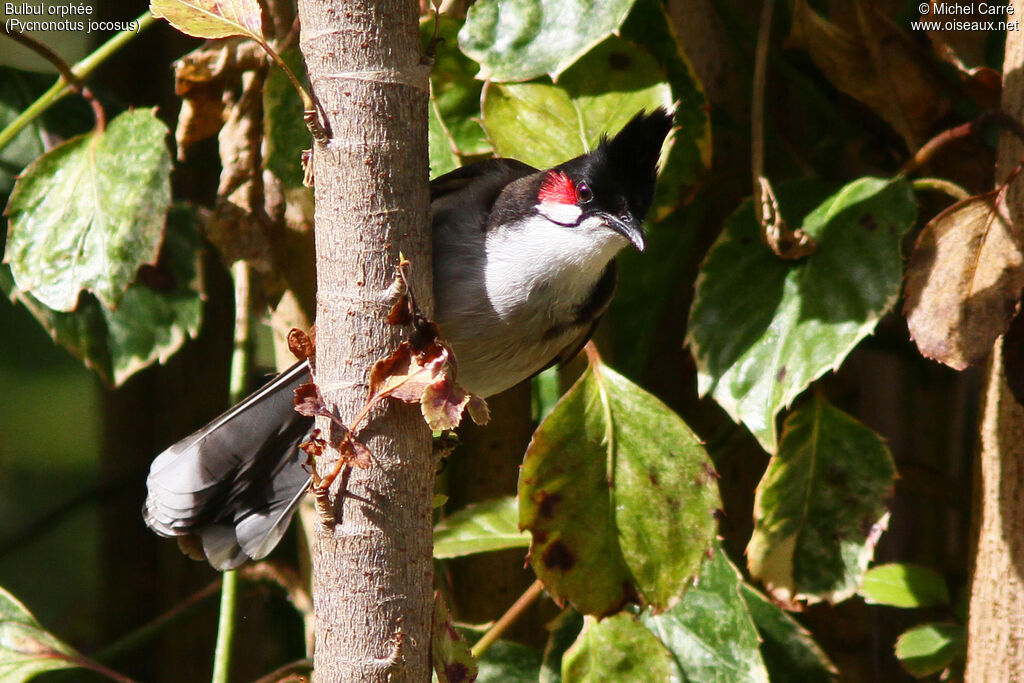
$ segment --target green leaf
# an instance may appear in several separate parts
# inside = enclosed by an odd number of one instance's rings
[[[762,581],[773,598],[784,605],[793,605],[797,600],[838,602],[855,594],[878,539],[887,524],[886,500],[892,495],[895,470],[888,448],[881,436],[829,403],[819,394],[786,420],[781,446],[770,462],[755,496],[755,528],[746,552],[751,576]]]
[[[602,683],[609,681],[620,683],[650,683],[654,681],[669,681],[677,672],[670,653],[654,634],[629,613],[620,613],[599,621],[593,617],[586,617],[583,630],[576,642],[565,654],[562,661],[562,679],[567,683],[585,682]]]
[[[199,264],[200,238],[191,209],[175,208],[168,213],[167,230],[157,268],[146,268],[124,294],[117,309],[107,309],[92,297],[84,297],[76,310],[66,313],[51,310],[31,295],[14,287],[12,279],[0,277],[0,286],[11,299],[25,306],[57,342],[80,358],[109,384],[120,385],[135,372],[157,361],[164,362],[181,347],[187,337],[196,337],[201,321],[203,288]]]
[[[768,675],[760,653],[758,635],[746,605],[740,595],[741,576],[720,548],[715,548],[713,560],[705,566],[698,583],[675,607],[661,615],[641,614],[641,620],[671,652],[685,680],[715,683],[768,682]]]
[[[258,0],[150,0],[150,10],[154,16],[165,19],[178,30],[191,36],[208,39],[214,39],[232,36],[245,36],[262,41],[262,15]]]
[[[441,124],[447,132],[458,154],[464,156],[478,156],[490,154],[491,146],[480,123],[481,115],[481,91],[484,84],[473,76],[478,71],[478,65],[458,50],[458,31],[463,26],[463,21],[447,16],[441,16],[437,35],[443,41],[437,45],[434,65],[431,71],[431,97]],[[432,17],[421,21],[421,34],[426,44],[434,35],[434,21]],[[432,176],[440,173],[432,164]]]
[[[432,665],[440,683],[462,683],[475,680],[478,672],[477,662],[471,653],[469,645],[452,624],[450,613],[441,592],[436,592],[434,599],[434,607],[431,634],[431,645]]]
[[[689,320],[687,339],[697,364],[699,393],[712,395],[733,419],[744,423],[769,453],[777,451],[776,415],[820,375],[839,366],[857,343],[873,331],[879,319],[890,309],[898,297],[902,276],[901,239],[915,221],[916,207],[909,184],[903,179],[863,178],[847,185],[804,217],[804,210],[823,194],[820,186],[798,183],[777,187],[782,212],[790,226],[800,226],[818,241],[818,252],[797,262],[780,259],[759,241],[758,226],[749,199],[726,222],[725,229],[710,251],[702,267]]]
[[[583,615],[569,606],[551,622],[547,626],[550,635],[545,646],[542,663],[538,679],[539,683],[562,683],[562,663],[566,652],[577,639],[584,625],[584,619]]]
[[[940,574],[928,568],[911,564],[891,563],[873,567],[865,573],[859,591],[868,603],[908,608],[948,604],[950,600],[945,580]]]
[[[895,650],[896,656],[907,671],[917,677],[925,677],[939,672],[965,656],[966,640],[963,625],[930,623],[915,627],[901,634],[896,643]]]
[[[58,146],[30,165],[16,184],[7,210],[10,221],[5,260],[9,263],[18,288],[56,311],[74,311],[81,290],[91,291],[107,309],[115,309],[142,264],[155,263],[170,199],[169,172],[172,164],[164,139],[168,131],[151,108],[122,113],[103,131],[80,136]]]
[[[459,33],[459,43],[463,52],[480,64],[479,80],[497,81],[524,81],[546,74],[555,79],[593,47],[620,28],[630,11],[634,0],[608,0],[597,3],[585,0],[481,0],[472,5],[468,11],[465,25]]]
[[[537,683],[541,664],[541,653],[534,648],[503,640],[497,640],[478,659],[479,674],[476,679],[477,683]]]
[[[76,651],[43,629],[28,610],[4,589],[0,588],[0,679],[8,683],[18,683],[29,680],[41,673],[63,669],[78,668],[79,664],[76,660],[81,657]]]
[[[311,137],[303,118],[303,106],[300,98],[287,75],[282,69],[275,67],[270,70],[263,89],[264,115],[264,137],[266,149],[264,165],[288,188],[304,188],[301,157],[304,150],[311,148]],[[295,48],[282,52],[281,58],[306,86],[305,72],[300,51]]]
[[[744,581],[740,587],[740,591],[758,631],[761,641],[760,649],[772,683],[831,683],[838,675],[838,671],[807,630],[785,612]]]
[[[641,109],[651,110],[659,106],[670,107],[673,101],[672,92],[657,62],[651,55],[622,39],[613,37],[603,42],[564,75],[556,86],[547,81],[515,84],[490,83],[484,88],[483,109],[484,125],[499,156],[515,158],[539,168],[548,168],[589,151],[597,145],[602,134],[615,134]]]
[[[456,154],[452,137],[441,118],[436,101],[432,93],[428,110],[428,148],[431,179],[435,178],[459,167],[459,160]]]
[[[658,399],[593,358],[590,366],[538,428],[527,450],[519,481],[520,527],[532,531],[530,563],[556,601],[567,600],[582,613],[603,616],[613,613],[629,602],[649,604],[659,612],[674,605],[698,575],[702,561],[713,542],[716,526],[713,513],[719,506],[715,472],[704,449],[686,424]]]
[[[518,509],[515,497],[505,497],[467,506],[440,522],[434,529],[434,558],[443,559],[504,549],[529,546],[529,534],[518,529]]]

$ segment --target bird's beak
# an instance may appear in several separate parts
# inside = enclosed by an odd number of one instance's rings
[[[629,214],[622,216],[618,216],[608,213],[606,216],[608,226],[626,238],[638,251],[643,252],[645,249],[646,243],[641,223],[636,218]]]

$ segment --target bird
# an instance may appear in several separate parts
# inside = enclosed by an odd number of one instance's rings
[[[643,223],[653,202],[659,158],[674,121],[669,109],[637,112],[612,138],[605,134],[591,151],[546,170],[513,159],[497,158],[466,165],[431,181],[434,321],[457,361],[457,382],[467,391],[482,398],[497,394],[553,365],[568,361],[582,349],[611,301],[618,281],[614,257],[624,248],[645,249]],[[294,390],[310,380],[306,361],[294,365],[212,422],[163,451],[151,464],[143,513],[146,524],[161,536],[178,537],[183,550],[221,570],[236,568],[249,560],[265,557],[279,542],[311,481],[304,453],[297,447],[310,436],[313,420],[294,411]]]

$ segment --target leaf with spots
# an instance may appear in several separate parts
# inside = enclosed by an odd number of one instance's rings
[[[713,558],[705,567],[696,586],[689,591],[677,605],[664,614],[654,615],[645,612],[641,616],[642,623],[650,629],[673,655],[675,663],[683,674],[683,680],[707,683],[767,683],[769,679],[759,648],[759,637],[746,604],[740,594],[741,576],[720,547],[715,546]]]
[[[431,636],[431,646],[432,664],[439,683],[471,683],[477,679],[478,671],[477,663],[470,650],[469,645],[453,625],[448,607],[441,593],[435,594]]]
[[[155,264],[164,230],[165,216],[170,203],[170,156],[164,139],[168,131],[152,109],[139,109],[118,115],[103,132],[96,131],[72,139],[48,152],[30,165],[16,183],[7,210],[9,225],[4,262],[9,264],[17,287],[54,311],[74,311],[83,290],[93,293],[105,308],[114,310],[144,264]]]
[[[798,601],[837,603],[855,594],[889,516],[885,504],[892,495],[896,469],[883,438],[818,395],[787,418],[778,454],[773,457],[756,491],[753,534],[746,551],[751,576],[763,582],[767,591],[777,602],[795,609]]]
[[[699,393],[712,396],[735,421],[743,422],[770,454],[777,450],[776,416],[819,376],[838,367],[853,348],[870,333],[898,298],[902,275],[901,241],[916,219],[916,204],[906,179],[863,178],[850,183],[830,197],[822,184],[803,182],[784,184],[776,188],[782,212],[790,226],[799,226],[818,242],[818,252],[800,261],[786,261],[775,256],[759,239],[757,222],[749,199],[726,222],[724,231],[712,247],[701,268],[688,324],[687,340],[697,364]]]
[[[684,422],[659,400],[603,364],[589,345],[590,366],[537,429],[527,451],[519,481],[520,526],[533,534],[529,561],[552,595],[560,602],[569,602],[582,612],[603,617],[632,602],[648,605],[660,612],[676,603],[698,575],[706,552],[712,547],[716,526],[713,512],[720,506],[715,471],[701,444]]]
[[[922,354],[957,370],[978,364],[988,356],[997,338],[1008,330],[1024,285],[1024,244],[1020,226],[1013,225],[1005,197],[1013,182],[1020,177],[1019,171],[1004,185],[995,191],[958,202],[931,220],[921,232],[907,266],[904,312],[911,335]]]

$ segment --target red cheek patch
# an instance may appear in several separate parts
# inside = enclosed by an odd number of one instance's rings
[[[549,171],[541,185],[538,195],[539,203],[576,204],[579,198],[574,184],[566,173],[559,171]]]

